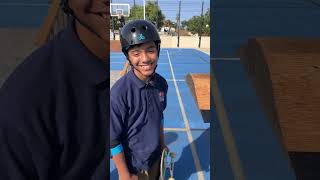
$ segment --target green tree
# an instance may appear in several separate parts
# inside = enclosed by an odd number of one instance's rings
[[[203,16],[203,18],[200,16],[194,16],[189,20],[187,22],[187,30],[191,32],[193,34],[200,34],[201,31],[202,35],[209,36],[210,34],[210,9],[208,9]]]
[[[203,22],[204,27],[203,34],[207,36],[210,36],[210,9],[207,9],[207,10],[204,15],[204,24]]]
[[[111,17],[110,22],[110,30],[111,32],[114,24],[114,30],[117,30],[115,31],[119,30],[120,24],[117,17]],[[113,24],[112,26],[112,22],[113,20]]]
[[[146,16],[147,20],[148,20],[154,23],[157,27],[159,29],[163,26],[163,22],[165,18],[164,14],[162,12],[159,7],[156,3],[157,2],[153,2],[149,1],[148,3],[147,1],[146,8]]]
[[[143,19],[143,6],[136,5],[134,6],[130,9],[130,15],[128,19],[129,21],[139,19]]]
[[[146,10],[146,19],[150,21],[154,24],[158,26],[156,27],[159,29],[163,26],[163,22],[165,18],[164,14],[162,12],[156,2],[149,2],[151,1],[147,2],[145,10]],[[143,6],[137,5],[136,5],[130,9],[130,16],[127,20],[129,21],[139,19],[143,19]]]
[[[185,29],[187,26],[188,21],[185,20],[181,22],[181,28]]]

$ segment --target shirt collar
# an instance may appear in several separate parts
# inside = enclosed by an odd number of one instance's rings
[[[62,35],[62,43],[59,45],[63,48],[62,50],[65,55],[67,60],[74,69],[84,75],[84,77],[87,77],[89,81],[97,85],[105,84],[110,79],[109,72],[109,60],[107,59],[104,61],[100,59],[89,51],[81,41],[76,33],[75,26],[75,21],[73,17]]]
[[[134,73],[133,70],[134,72],[133,67],[128,73],[128,75],[129,77],[138,88],[142,88],[146,85],[144,81],[140,80]]]

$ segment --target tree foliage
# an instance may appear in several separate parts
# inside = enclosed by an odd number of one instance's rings
[[[155,2],[149,2],[151,1],[147,2],[146,9],[146,16],[148,20],[152,22],[156,25],[157,25],[158,30],[159,28],[160,30],[163,25],[163,22],[165,18],[164,14],[162,12],[159,7]]]
[[[143,19],[143,6],[136,5],[134,6],[130,9],[130,17],[129,15],[128,21],[139,19]]]
[[[158,5],[154,2],[148,1],[150,2],[147,2],[145,10],[146,10],[146,20],[152,21],[151,22],[155,25],[156,25],[159,30],[163,25],[163,22],[165,18],[164,14],[163,14]],[[130,16],[127,21],[139,19],[143,19],[143,6],[135,5],[137,6],[132,7],[130,11]]]
[[[202,35],[209,36],[210,34],[210,9],[207,9],[207,10],[203,16],[204,17],[198,16],[194,16],[190,19],[189,19],[186,24],[188,32],[189,31],[193,34],[198,34],[199,36],[200,32]]]
[[[186,20],[185,20],[181,22],[181,28],[185,29],[187,26],[188,21]]]

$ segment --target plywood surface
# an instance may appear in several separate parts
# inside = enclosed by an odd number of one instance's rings
[[[119,40],[110,40],[110,51],[113,52],[122,52],[121,49],[121,45]]]
[[[210,110],[210,75],[208,74],[188,74],[187,78],[187,82],[196,100],[198,106],[200,110]]]
[[[320,39],[297,39],[275,38],[261,38],[249,40],[248,44],[241,50],[241,61],[244,65],[249,78],[252,82],[261,101],[265,110],[269,116],[275,128],[280,135],[285,146],[288,151],[301,152],[320,152]]]

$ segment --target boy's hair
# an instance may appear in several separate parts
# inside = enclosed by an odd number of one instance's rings
[[[156,44],[158,52],[158,56],[159,56],[160,50],[160,44],[161,42],[159,34],[156,27],[150,22],[145,20],[134,20],[136,21],[132,21],[127,24],[121,29],[120,40],[122,48],[122,52],[127,56],[128,56],[128,50],[133,46],[141,44],[152,41]]]

